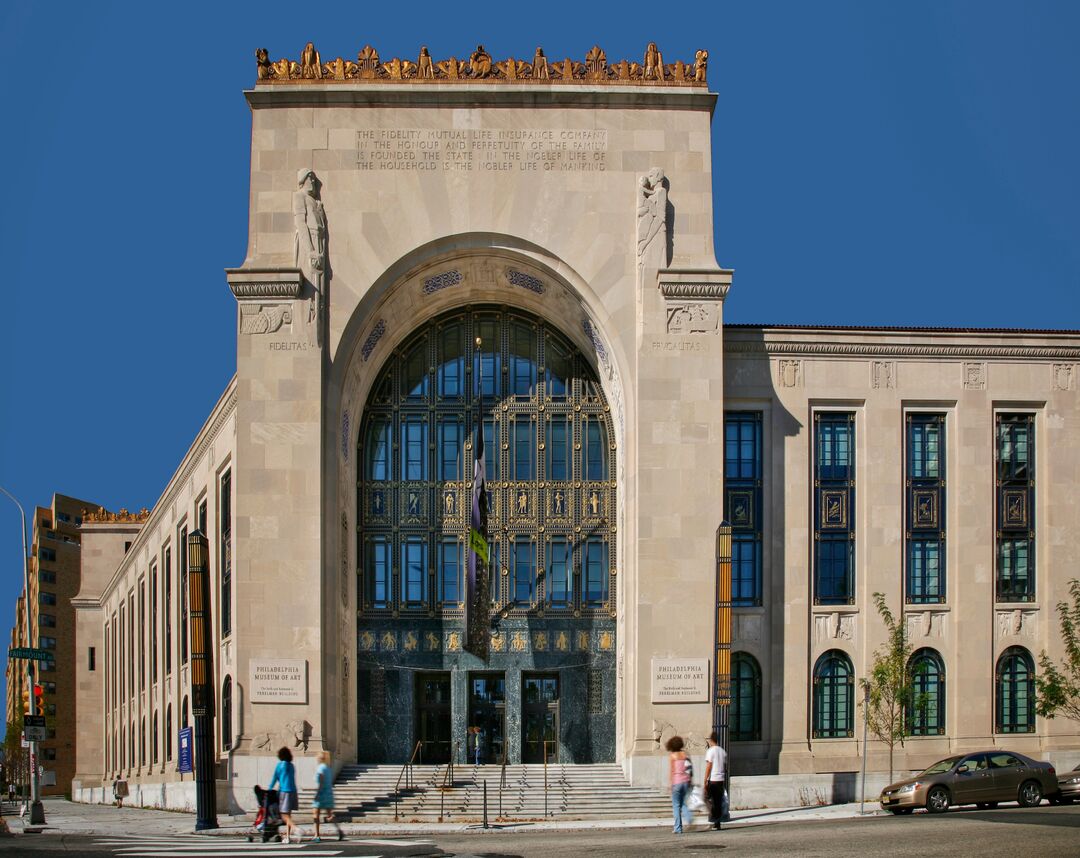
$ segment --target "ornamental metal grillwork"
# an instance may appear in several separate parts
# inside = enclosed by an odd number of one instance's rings
[[[1026,602],[1035,600],[1035,523],[1034,519],[1035,479],[1035,427],[1033,414],[998,414],[996,421],[996,481],[997,602]]]
[[[381,370],[369,396],[358,441],[358,587],[360,611],[364,616],[463,616],[477,396],[476,377],[483,378],[481,403],[488,496],[492,611],[504,616],[615,616],[615,446],[609,411],[596,375],[569,341],[541,320],[522,311],[478,306],[445,314],[412,333]]]
[[[757,606],[762,602],[762,412],[758,411],[726,412],[725,418],[724,517],[732,528],[732,604],[736,606]]]
[[[814,604],[854,604],[854,566],[855,522],[853,517],[855,488],[855,415],[847,412],[817,412],[814,416],[815,433],[814,538],[815,542],[814,589]]]
[[[906,418],[907,468],[905,484],[906,500],[905,520],[906,530],[907,603],[943,603],[946,598],[946,532],[945,528],[946,490],[946,447],[945,414],[908,414]]]

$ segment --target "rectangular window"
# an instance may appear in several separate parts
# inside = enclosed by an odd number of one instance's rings
[[[409,481],[420,481],[428,479],[428,424],[426,418],[419,418],[411,417],[402,421],[401,425],[402,441],[402,479]]]
[[[401,569],[403,582],[404,600],[407,607],[419,607],[425,604],[427,595],[426,591],[427,575],[427,541],[421,537],[407,537],[401,547]]]
[[[511,557],[512,565],[511,573],[513,584],[513,599],[517,606],[525,608],[530,606],[534,598],[536,581],[536,556],[535,543],[525,538],[521,538],[512,543]]]
[[[371,481],[388,481],[391,477],[391,422],[385,418],[375,417],[370,421],[365,444],[365,458],[366,480]]]
[[[39,583],[44,584],[55,584],[57,579],[55,571],[41,570],[39,573]]]
[[[39,616],[39,627],[54,628],[57,624],[55,615],[50,614],[40,613]]]
[[[56,594],[50,592],[42,591],[39,594],[39,603],[42,605],[53,606],[57,605],[57,598]]]
[[[946,600],[945,545],[946,462],[945,417],[941,414],[907,414],[906,421],[907,470],[905,481],[906,601],[912,604],[942,603]]]
[[[1029,602],[1035,600],[1035,427],[1033,414],[998,414],[996,418],[996,504],[997,579],[996,594],[998,602]]]
[[[40,661],[42,672],[54,672],[56,668],[55,660]]]
[[[438,437],[438,460],[437,465],[438,479],[444,481],[458,481],[462,479],[462,459],[464,440],[464,428],[462,422],[458,419],[445,418],[440,420],[437,425]]]
[[[462,589],[462,562],[463,544],[456,538],[451,537],[442,539],[438,544],[437,571],[437,577],[439,585],[439,600],[450,607],[463,600]]]
[[[570,418],[563,416],[553,416],[547,426],[546,459],[546,477],[551,480],[566,481],[572,479],[571,467],[572,457],[572,432]]]
[[[207,533],[208,523],[207,503],[204,499],[199,505],[197,519],[198,517],[198,529],[201,530],[204,535]]]
[[[391,596],[391,581],[392,567],[390,555],[390,544],[385,536],[374,536],[367,543],[367,551],[365,575],[365,597],[369,608],[385,608],[390,606]]]
[[[607,444],[603,425],[599,417],[587,417],[584,422],[583,476],[586,481],[601,481],[606,479],[606,466]]]
[[[440,359],[437,376],[437,395],[444,399],[460,399],[464,391],[464,364],[465,360],[464,339],[464,327],[456,322],[442,331],[439,336]]]
[[[139,600],[138,604],[140,633],[139,638],[139,684],[140,690],[145,690],[146,682],[145,648],[146,630],[146,589],[145,580],[140,579],[139,586]]]
[[[57,512],[57,520],[60,522],[70,522],[71,520],[69,515],[65,513],[61,512]]]
[[[494,418],[485,418],[483,422],[484,444],[485,474],[486,481],[490,483],[500,478],[499,462],[500,462],[497,428]],[[470,471],[469,475],[471,478],[471,470],[473,463],[469,462]]]
[[[480,318],[475,321],[474,327],[475,335],[482,339],[481,351],[474,351],[473,366],[474,377],[481,380],[481,396],[489,400],[502,395],[501,372],[501,351],[499,339],[499,324],[497,320]]]
[[[39,561],[50,562],[56,562],[56,552],[54,549],[39,547],[38,552]]]
[[[584,544],[583,567],[583,604],[588,607],[602,607],[607,600],[609,591],[608,548],[606,541],[595,539],[590,539]]]
[[[548,606],[555,608],[564,608],[571,607],[573,603],[573,567],[570,544],[565,537],[555,537],[550,539],[546,547],[546,556],[547,566],[545,582]]]
[[[187,551],[188,533],[186,526],[179,531],[178,546],[180,601],[180,657],[182,666],[188,663],[188,578]]]
[[[149,630],[150,640],[151,683],[156,683],[158,678],[158,578],[157,565],[151,567],[150,576],[150,626]]]
[[[172,593],[171,558],[171,548],[166,548],[163,559],[163,600],[164,626],[164,636],[163,651],[166,676],[171,675],[172,666]]]
[[[553,399],[565,399],[569,382],[573,372],[572,356],[566,353],[559,345],[555,343],[552,337],[548,336],[545,346],[546,382],[546,394]]]
[[[530,481],[536,478],[535,468],[536,458],[536,424],[535,419],[522,416],[517,416],[511,424],[512,436],[512,479],[522,481]]]
[[[88,647],[88,671],[96,671],[96,647]],[[106,638],[107,636],[107,630],[106,632]]]
[[[39,647],[45,649],[56,649],[57,641],[55,637],[47,636],[39,636]]]
[[[825,605],[853,604],[855,593],[854,568],[855,525],[854,514],[855,482],[855,413],[817,412],[814,416],[814,465],[815,471],[814,494],[814,603]]]
[[[535,331],[531,326],[523,324],[512,324],[509,329],[509,373],[512,396],[524,399],[531,398],[535,391],[536,381],[536,365],[535,361],[536,347]]]
[[[224,639],[231,634],[232,608],[233,603],[231,537],[231,507],[232,503],[231,480],[231,471],[226,471],[221,478],[219,495],[220,499],[219,521],[221,587],[220,609],[221,619],[221,634]],[[165,610],[169,610],[167,601]]]
[[[754,606],[762,604],[762,495],[763,489],[762,438],[763,412],[745,411],[732,411],[725,414],[724,515],[732,530],[732,604],[736,606]]]

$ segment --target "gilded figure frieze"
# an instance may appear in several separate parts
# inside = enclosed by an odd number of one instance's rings
[[[359,50],[355,62],[339,56],[323,63],[319,50],[310,42],[305,45],[297,61],[284,58],[272,62],[266,48],[256,49],[257,85],[323,83],[361,81],[396,82],[456,81],[492,83],[537,84],[567,83],[663,86],[707,86],[708,50],[697,49],[692,60],[666,63],[655,42],[648,43],[640,61],[622,60],[609,63],[605,52],[598,44],[589,49],[581,61],[570,59],[549,59],[539,46],[531,59],[495,59],[481,43],[470,53],[467,60],[452,56],[443,60],[434,59],[426,46],[422,46],[415,60],[395,58],[384,60],[370,43]]]

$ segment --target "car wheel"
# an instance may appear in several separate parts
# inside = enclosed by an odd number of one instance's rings
[[[994,809],[998,806],[998,802],[980,802],[975,804],[978,809]]]
[[[1026,807],[1034,807],[1040,805],[1042,798],[1042,788],[1038,781],[1032,780],[1028,780],[1021,785],[1018,795],[1018,801],[1021,806]]]
[[[926,803],[926,809],[931,813],[942,813],[948,810],[950,803],[950,797],[947,789],[940,786],[936,786],[930,790],[927,796]]]

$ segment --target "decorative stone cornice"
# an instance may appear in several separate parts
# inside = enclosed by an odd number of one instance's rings
[[[131,512],[125,508],[121,508],[118,512],[111,512],[100,506],[96,509],[89,510],[85,509],[81,510],[84,523],[145,523],[151,513],[145,507],[141,509],[137,513]]]
[[[303,285],[303,273],[298,269],[240,269],[226,269],[226,275],[229,288],[237,299],[295,299],[300,297]]]
[[[731,286],[733,271],[729,269],[663,269],[658,274],[658,284],[661,295],[668,300],[723,301]]]
[[[360,82],[397,83],[501,83],[517,85],[606,84],[629,85],[707,87],[708,50],[697,50],[690,62],[665,63],[661,52],[653,42],[647,45],[640,62],[624,60],[609,64],[604,50],[595,44],[582,60],[549,59],[539,46],[531,60],[495,59],[479,44],[466,60],[453,57],[436,61],[425,46],[420,47],[416,60],[393,58],[385,62],[373,46],[367,44],[358,52],[356,62],[339,57],[323,64],[319,52],[310,41],[302,50],[298,62],[286,59],[271,61],[267,50],[261,47],[255,51],[257,63],[257,86],[294,85]]]
[[[1080,360],[1080,347],[937,344],[819,343],[770,341],[746,341],[725,339],[724,349],[725,353],[742,354],[761,354],[771,356],[797,355],[806,356],[876,356],[954,358],[987,358],[1033,360]]]

